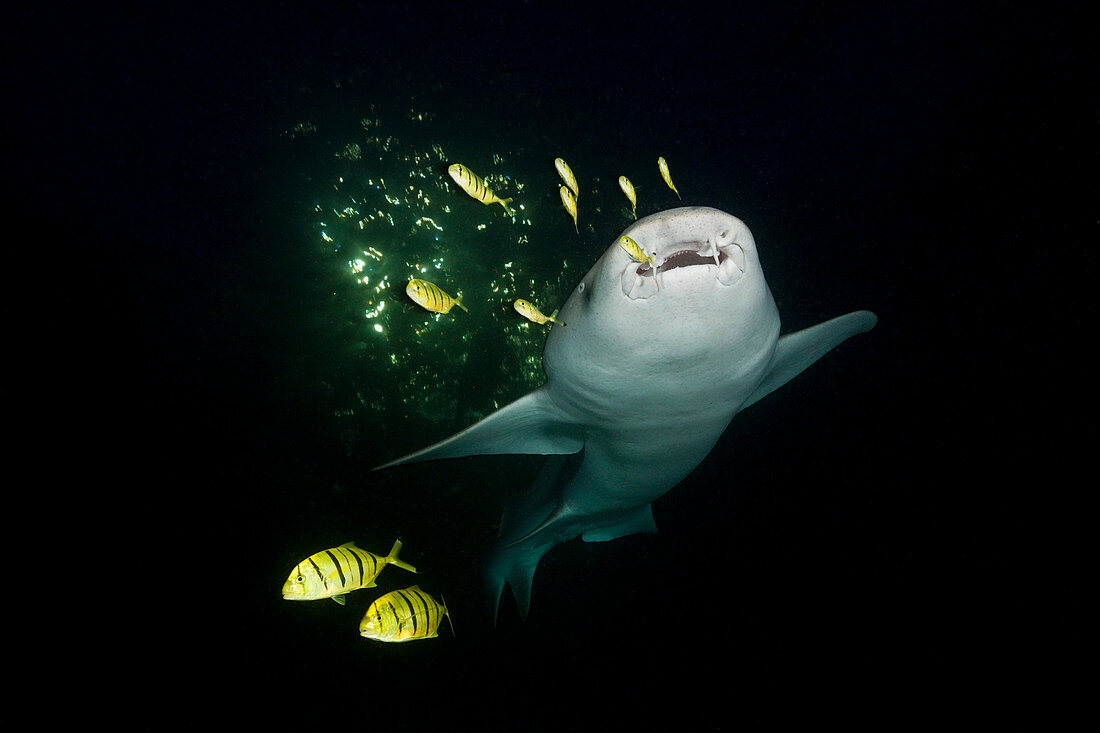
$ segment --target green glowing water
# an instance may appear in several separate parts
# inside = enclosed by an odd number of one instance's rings
[[[561,306],[576,283],[611,241],[633,218],[613,174],[585,179],[585,160],[571,163],[581,183],[579,235],[560,201],[553,159],[563,151],[496,151],[460,158],[422,132],[429,115],[415,112],[392,122],[374,116],[360,120],[361,135],[333,143],[332,158],[322,163],[339,171],[330,179],[320,177],[314,202],[313,239],[340,272],[332,295],[350,317],[340,334],[342,346],[358,355],[356,396],[340,405],[341,416],[353,420],[362,414],[410,420],[447,430],[463,427],[544,382],[540,356],[549,325],[529,323],[511,307],[517,297],[531,301],[547,315]],[[453,297],[461,296],[469,314],[456,308],[448,314],[431,313],[409,299],[404,288],[413,277],[431,281]],[[513,197],[514,219],[499,204],[485,205],[466,194],[447,175],[447,166],[457,161],[469,166],[500,198]],[[303,122],[292,131],[295,136],[317,134],[314,126]],[[656,154],[651,171],[657,177]]]

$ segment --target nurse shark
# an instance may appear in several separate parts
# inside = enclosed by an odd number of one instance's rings
[[[499,537],[484,566],[484,578],[494,619],[505,582],[511,586],[521,615],[528,614],[534,572],[541,557],[554,546],[580,536],[586,541],[605,541],[635,533],[656,531],[651,504],[701,464],[735,414],[782,386],[844,340],[873,328],[878,318],[870,311],[855,311],[797,332],[780,336],[780,316],[765,279],[752,233],[742,221],[716,208],[688,207],[661,212],[637,221],[623,232],[653,256],[657,269],[633,259],[615,240],[578,284],[556,317],[566,325],[553,325],[542,352],[546,384],[451,437],[378,468],[419,461],[483,454],[542,454],[550,456],[527,493],[505,510]]]

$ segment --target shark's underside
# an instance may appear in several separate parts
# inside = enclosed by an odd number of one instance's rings
[[[450,438],[382,466],[480,454],[530,453],[550,455],[530,490],[505,512],[499,540],[486,561],[484,575],[494,616],[504,584],[511,585],[522,615],[529,610],[532,579],[539,560],[552,546],[581,535],[587,541],[605,541],[633,533],[656,531],[650,503],[671,489],[703,460],[735,414],[780,387],[841,342],[876,325],[876,315],[860,310],[781,337],[779,314],[765,280],[752,234],[738,218],[712,208],[672,209],[641,219],[624,231],[657,263],[657,267],[635,260],[614,242],[575,288],[557,317],[568,326],[554,325],[542,354],[547,383]]]

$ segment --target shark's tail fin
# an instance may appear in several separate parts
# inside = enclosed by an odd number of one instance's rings
[[[511,587],[521,617],[526,618],[530,608],[533,577],[539,561],[544,554],[552,547],[553,543],[527,541],[519,544],[498,549],[492,552],[484,564],[484,578],[488,602],[494,624],[497,620],[500,599],[506,582]]]
[[[516,497],[502,516],[500,536],[496,545],[484,562],[483,573],[489,609],[495,624],[498,614],[500,598],[506,583],[511,586],[520,615],[526,619],[530,606],[533,577],[539,561],[553,546],[577,535],[557,522],[564,514],[556,503],[562,486],[575,474],[583,459],[583,451],[572,454],[551,455],[547,458],[534,483],[526,494]]]

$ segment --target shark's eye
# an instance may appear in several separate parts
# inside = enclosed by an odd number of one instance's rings
[[[592,289],[585,286],[587,285],[582,281],[577,287],[577,294],[583,296],[582,305],[587,306],[590,302],[592,293]]]

